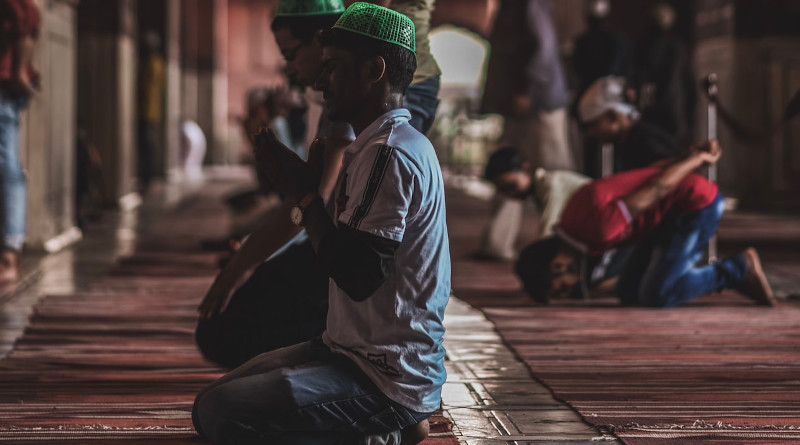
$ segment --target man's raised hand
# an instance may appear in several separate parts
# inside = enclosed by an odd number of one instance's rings
[[[722,154],[722,149],[716,140],[711,140],[696,145],[691,148],[691,153],[705,163],[710,164],[716,163],[720,158]]]
[[[319,184],[319,175],[315,175],[314,168],[302,160],[292,151],[278,140],[273,132],[268,128],[263,128],[253,137],[254,154],[258,168],[272,183],[277,191],[287,199],[297,202],[306,194],[316,192]]]

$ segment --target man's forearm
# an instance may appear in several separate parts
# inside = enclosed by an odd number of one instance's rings
[[[33,59],[33,51],[35,42],[32,36],[23,36],[16,41],[13,47],[14,48],[12,58],[13,68],[13,74],[18,77],[27,77],[27,69]]]
[[[342,290],[354,301],[363,301],[369,298],[385,281],[393,266],[395,253],[399,246],[399,242],[356,230],[348,226],[337,227],[327,218],[320,218],[321,214],[326,215],[319,199],[307,207],[305,225],[322,266],[337,285]]]
[[[260,226],[251,234],[234,255],[225,269],[230,273],[242,274],[263,262],[299,232],[300,228],[291,223],[289,216],[289,210],[292,206],[287,203],[283,203],[266,223]]]
[[[631,217],[635,217],[648,209],[672,191],[687,176],[703,164],[703,160],[699,157],[694,155],[689,156],[667,166],[658,174],[654,176],[643,185],[622,199],[628,210]]]
[[[318,251],[321,242],[329,233],[336,230],[335,225],[325,210],[322,199],[316,199],[309,204],[305,211],[304,218],[304,225],[308,234],[315,251]]]

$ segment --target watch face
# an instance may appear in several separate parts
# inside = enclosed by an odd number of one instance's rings
[[[301,225],[303,218],[303,212],[301,208],[297,206],[291,208],[290,213],[290,218],[292,222],[296,225]]]

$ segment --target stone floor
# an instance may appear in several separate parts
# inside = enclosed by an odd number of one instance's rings
[[[448,307],[446,317],[446,338],[448,379],[443,392],[443,404],[446,414],[454,421],[454,430],[462,443],[471,445],[506,444],[545,444],[619,443],[611,434],[591,428],[568,406],[554,398],[548,389],[532,377],[525,366],[514,357],[482,313],[455,298]],[[158,220],[164,209],[180,204],[182,197],[200,194],[219,201],[226,191],[242,185],[242,173],[239,169],[212,172],[213,179],[206,185],[172,185],[165,187],[136,209],[105,213],[101,220],[91,223],[82,241],[58,253],[49,255],[26,254],[24,280],[14,288],[0,289],[0,356],[4,356],[13,346],[13,342],[22,332],[33,305],[45,294],[70,293],[99,276],[119,257],[132,253],[140,236],[165,224]],[[796,259],[784,259],[786,287],[798,283],[791,278],[796,270]],[[454,243],[471,234],[450,232]],[[479,229],[481,217],[471,225]],[[458,246],[462,252],[471,246]],[[474,194],[484,193],[478,188]]]
[[[525,365],[515,358],[495,331],[493,325],[478,311],[458,299],[453,299],[448,305],[445,318],[447,331],[445,338],[448,378],[443,391],[443,403],[445,411],[454,423],[454,430],[464,444],[474,445],[527,444],[544,444],[619,443],[612,435],[601,432],[583,422],[580,416],[568,406],[553,398],[550,390],[532,377]]]

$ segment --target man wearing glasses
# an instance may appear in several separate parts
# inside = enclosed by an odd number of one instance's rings
[[[251,234],[218,275],[200,306],[200,318],[196,331],[196,343],[205,357],[225,367],[234,368],[260,353],[304,341],[321,334],[324,329],[327,309],[328,276],[317,264],[314,253],[305,231],[290,222],[290,212],[295,203],[285,201],[270,219]],[[307,87],[313,86],[321,71],[322,49],[319,39],[322,30],[331,28],[345,10],[342,0],[281,0],[271,27],[286,63],[285,71],[292,83]],[[341,165],[344,148],[356,137],[348,123],[330,121],[323,111],[316,134],[317,140],[309,149],[309,159],[314,159],[323,169],[319,192],[326,202],[332,193]],[[322,105],[322,94],[314,91],[315,101]]]

